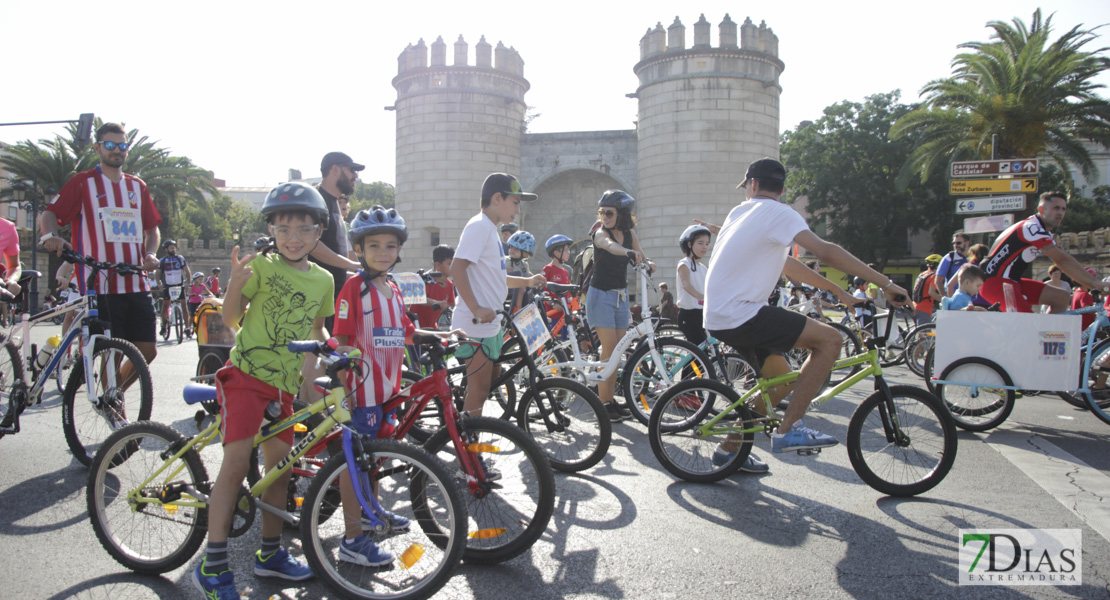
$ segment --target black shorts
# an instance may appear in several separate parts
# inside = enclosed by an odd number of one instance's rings
[[[752,365],[761,369],[767,357],[774,354],[782,354],[794,348],[809,319],[800,313],[783,308],[771,306],[762,306],[755,317],[735,328],[726,330],[709,330],[710,334],[739,352],[747,360],[756,362]]]
[[[152,343],[156,341],[155,313],[150,292],[138,292],[121,294],[97,295],[99,317],[110,322],[112,337],[123,339],[133,343],[148,342]],[[100,327],[92,326],[90,332],[96,334],[103,333]]]

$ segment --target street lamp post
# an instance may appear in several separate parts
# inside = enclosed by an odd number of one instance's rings
[[[39,213],[39,199],[43,196],[39,192],[37,183],[33,181],[17,181],[11,183],[10,187],[13,192],[13,198],[19,207],[30,214],[32,223],[32,260],[31,269],[37,271],[38,236],[37,221]],[[38,296],[38,277],[30,280],[29,305],[31,313],[37,312],[39,307]],[[45,194],[51,195],[56,192],[51,188],[46,188],[41,191]]]

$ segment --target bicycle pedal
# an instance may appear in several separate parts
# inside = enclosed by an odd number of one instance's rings
[[[808,448],[806,449],[799,449],[796,453],[800,456],[811,456],[816,455],[821,453],[821,448]]]

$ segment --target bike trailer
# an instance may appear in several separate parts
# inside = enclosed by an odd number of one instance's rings
[[[1052,391],[1067,391],[1077,389],[1081,364],[1081,316],[1002,312],[940,311],[937,315],[936,344],[933,373],[939,377],[952,362],[967,357],[980,357],[996,362],[1009,375],[1017,389]]]
[[[199,305],[193,318],[193,324],[199,346],[212,346],[233,347],[235,342],[235,332],[224,324],[221,312],[221,300],[213,298],[207,298]]]

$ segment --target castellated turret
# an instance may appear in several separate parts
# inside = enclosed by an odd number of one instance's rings
[[[499,42],[495,49],[482,37],[475,47],[474,61],[469,60],[467,43],[461,35],[453,45],[451,65],[447,64],[447,45],[440,36],[429,49],[423,39],[405,49],[398,58],[398,73],[391,83],[397,91],[396,109],[396,202],[411,233],[403,254],[409,270],[431,265],[431,249],[440,242],[456,246],[463,226],[480,208],[480,187],[488,173],[501,171],[520,175],[521,141],[526,106],[523,98],[530,86],[523,76],[523,61],[516,50]]]
[[[757,26],[748,18],[739,26],[726,14],[718,26],[718,44],[712,45],[710,24],[703,14],[694,25],[693,45],[687,47],[686,28],[677,17],[667,29],[661,22],[646,32],[640,42],[640,62],[633,67],[638,79],[638,184],[637,203],[638,231],[644,251],[658,262],[664,273],[671,274],[680,256],[676,239],[693,217],[720,224],[731,208],[745,199],[741,190],[736,190],[748,163],[763,156],[779,157],[779,77],[785,66],[778,56],[778,39],[764,22]]]

